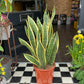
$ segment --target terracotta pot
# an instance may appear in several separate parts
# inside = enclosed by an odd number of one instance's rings
[[[53,78],[53,74],[55,66],[55,63],[54,66],[50,69],[45,69],[47,70],[41,69],[36,68],[38,67],[33,66],[35,70],[37,82],[37,84],[52,84]]]
[[[6,78],[4,77],[2,77],[2,82],[1,80],[0,84],[6,84]]]

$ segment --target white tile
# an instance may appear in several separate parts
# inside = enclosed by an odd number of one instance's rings
[[[13,71],[16,71],[17,67],[15,67]]]
[[[68,68],[69,67],[72,67],[72,64],[71,63],[67,63]]]
[[[61,73],[59,72],[54,72],[53,75],[53,77],[61,77]]]
[[[27,77],[29,76],[25,77],[22,77],[20,83],[30,83],[31,81],[31,77]]]
[[[22,67],[26,67],[27,63],[19,63],[19,65],[17,66]]]
[[[64,72],[69,71],[68,67],[60,67],[60,71]]]
[[[23,71],[16,71],[13,75],[13,76],[17,76],[18,77],[23,76]]]
[[[36,77],[35,72],[34,70],[32,76],[34,77],[35,75]]]
[[[27,67],[26,66],[25,71],[33,71],[33,67]]]
[[[64,83],[68,83],[66,84],[71,83],[73,84],[72,78],[70,77],[62,77],[62,82]]]
[[[59,68],[59,63],[55,63],[57,68],[58,66]]]
[[[72,78],[74,74],[74,72],[70,72],[71,76]]]

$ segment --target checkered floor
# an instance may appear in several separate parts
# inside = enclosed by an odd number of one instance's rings
[[[11,77],[7,82],[7,84],[36,84],[36,79],[35,72],[31,63],[25,62],[20,62],[20,64],[19,62],[17,66],[14,70],[13,72],[12,70],[12,76]],[[78,84],[78,82],[74,77],[73,79],[74,70],[72,70],[70,69],[71,65],[71,63],[56,63],[56,65],[53,76],[53,83],[51,84]]]

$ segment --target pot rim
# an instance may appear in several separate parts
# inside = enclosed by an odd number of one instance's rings
[[[54,66],[52,68],[48,69],[41,69],[37,67],[34,65],[33,66],[35,70],[44,71],[50,71],[54,69],[56,65],[54,62]]]

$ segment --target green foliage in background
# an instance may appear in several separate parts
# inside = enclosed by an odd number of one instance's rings
[[[3,52],[4,52],[4,50],[2,46],[0,46],[0,51]]]
[[[84,84],[84,37],[81,33],[81,31],[78,31],[78,34],[73,37],[73,45],[71,46],[67,46],[69,50],[69,51],[68,55],[69,53],[72,57],[72,63],[74,66],[70,68],[76,69],[76,72],[74,74],[74,78],[75,76],[78,81],[79,79],[79,84]]]
[[[6,7],[5,2],[4,0],[0,0],[0,17],[1,15],[1,11],[3,13],[7,11]],[[9,12],[12,12],[12,1],[14,0],[7,0],[8,2]]]
[[[39,18],[37,18],[37,22],[35,24],[35,21],[29,16],[28,15],[28,20],[26,22],[27,26],[25,26],[25,29],[26,35],[29,41],[29,43],[24,40],[20,38],[19,39],[20,43],[25,46],[30,50],[31,54],[32,55],[28,54],[25,53],[24,56],[26,59],[40,68],[45,69],[46,67],[46,65],[52,65],[54,64],[56,55],[58,51],[59,45],[59,39],[58,32],[54,33],[53,34],[53,29],[52,22],[54,18],[55,14],[55,7],[52,12],[52,17],[50,18],[48,13],[47,15],[47,11],[44,12],[43,19],[43,24],[41,23]]]
[[[1,17],[1,12],[4,12],[2,13],[6,12],[6,6],[4,0],[1,0],[0,3],[0,15]]]

